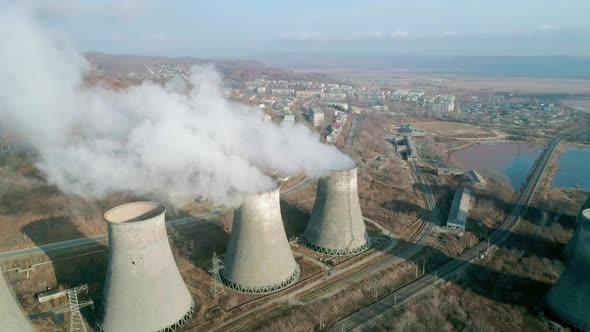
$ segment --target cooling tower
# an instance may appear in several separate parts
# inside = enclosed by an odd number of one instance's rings
[[[357,189],[357,167],[346,170],[333,170],[327,177],[319,178],[316,197],[309,222],[304,234],[304,245],[318,252],[333,255],[353,255],[368,249],[370,244],[360,207]]]
[[[580,221],[582,218],[582,211],[586,209],[590,208],[590,195],[584,203],[576,219],[576,229],[572,238],[567,244],[564,250],[564,254],[565,258],[569,260],[571,257],[573,253],[573,247],[579,232],[580,227],[577,227],[580,225]]]
[[[108,226],[109,250],[107,273],[104,289],[104,297],[102,320],[98,323],[100,331],[173,331],[179,328],[190,319],[194,311],[194,304],[175,263],[169,243],[165,223],[165,207],[156,202],[135,202],[116,207],[106,212],[104,216]]]
[[[547,295],[546,302],[551,311],[568,323],[577,328],[586,331],[590,331],[590,209],[586,209],[582,211],[578,224],[577,237],[573,240],[573,253],[560,277]]]
[[[284,228],[280,210],[279,189],[278,183],[276,188],[268,192],[250,193],[245,195],[241,206],[235,210],[234,221],[226,253],[224,259],[224,267],[221,271],[221,279],[226,286],[238,291],[252,293],[270,293],[286,287],[298,280],[300,272],[299,266],[295,262]]]
[[[0,271],[0,331],[16,331],[31,332],[34,330],[23,313],[18,303],[13,296]]]

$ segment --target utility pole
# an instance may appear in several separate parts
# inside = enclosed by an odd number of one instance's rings
[[[423,276],[425,273],[425,267],[426,257],[423,257],[422,273]]]
[[[214,282],[212,286],[211,285],[211,290],[214,295],[215,296],[219,294],[224,294],[224,289],[223,284],[221,280],[220,274],[220,270],[224,268],[224,267],[221,260],[217,257],[215,250],[213,253],[212,261],[212,265],[208,272],[210,272],[214,279]]]

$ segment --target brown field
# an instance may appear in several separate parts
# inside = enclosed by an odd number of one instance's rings
[[[459,94],[472,92],[485,93],[508,92],[531,93],[553,93],[576,94],[588,94],[590,90],[590,79],[573,79],[530,77],[477,76],[461,75],[448,75],[426,74],[407,73],[380,71],[359,71],[341,70],[339,71],[329,71],[332,76],[355,81],[384,80],[390,80],[394,82],[394,89],[413,89],[436,90]]]
[[[455,138],[491,138],[500,137],[492,130],[475,125],[457,122],[437,121],[431,121],[427,122],[413,122],[412,125],[419,129],[429,132],[433,132],[440,136]]]

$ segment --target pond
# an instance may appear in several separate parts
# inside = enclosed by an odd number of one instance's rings
[[[514,190],[518,190],[523,182],[526,178],[531,167],[543,149],[543,145],[535,143],[483,143],[469,146],[469,147],[451,152],[451,158],[459,167],[467,169],[473,169],[505,176],[510,182]]]
[[[568,147],[561,155],[558,164],[558,171],[555,175],[552,181],[552,187],[565,187],[569,188],[580,187],[586,191],[590,191],[590,148],[582,147]]]

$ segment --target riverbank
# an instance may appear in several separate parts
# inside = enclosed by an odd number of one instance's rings
[[[587,192],[582,189],[577,188],[555,187],[552,186],[553,179],[559,170],[559,161],[563,153],[566,149],[571,147],[590,148],[590,145],[573,142],[564,142],[557,147],[556,151],[548,163],[547,168],[547,175],[540,183],[535,199],[535,205],[540,206],[544,205],[547,201],[555,203],[559,202],[559,206],[571,206],[576,207],[567,213],[575,215],[577,213],[577,209],[580,201],[583,201],[587,195]]]

